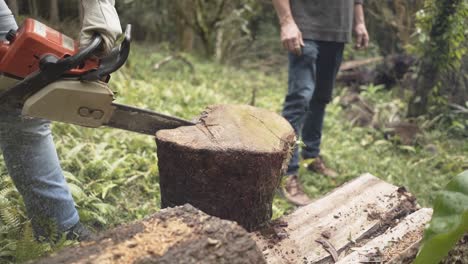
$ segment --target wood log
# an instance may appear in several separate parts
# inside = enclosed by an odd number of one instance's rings
[[[405,54],[396,54],[384,58],[379,57],[343,62],[340,68],[340,71],[337,77],[337,81],[348,86],[356,86],[368,84],[381,85],[382,83],[385,87],[390,88],[394,85],[402,81],[406,74],[411,71],[411,67],[416,61],[415,57]],[[376,66],[368,67],[374,64],[378,64]]]
[[[349,249],[367,241],[372,238],[379,237],[407,216],[419,209],[414,197],[403,188],[399,188],[383,181],[369,174],[365,174],[335,190],[326,196],[305,207],[300,208],[291,214],[276,221],[266,228],[255,233],[254,238],[263,252],[268,263],[333,263],[340,260],[345,255],[350,253]],[[412,226],[399,233],[402,238],[412,230],[422,231],[425,223],[429,221],[428,211],[424,210],[420,219]],[[410,247],[410,243],[403,247],[402,251]],[[410,218],[406,223],[412,223]]]
[[[339,70],[341,71],[345,71],[353,69],[364,66],[368,66],[368,65],[380,62],[382,62],[384,58],[380,56],[378,57],[368,58],[364,59],[348,61],[342,63]]]
[[[286,167],[295,139],[294,131],[288,122],[276,113],[246,105],[216,105],[208,108],[202,115],[198,124],[194,126],[181,127],[176,129],[159,131],[156,136],[162,203],[163,208],[189,203],[207,213],[225,219],[234,220],[248,230],[253,230],[271,219],[272,213],[272,202],[275,191],[280,183],[281,177]]]
[[[39,264],[56,264],[60,263],[89,264],[133,263],[144,264],[156,263],[160,264],[179,263],[247,263],[256,264],[265,262],[261,252],[247,232],[236,223],[209,216],[189,205],[175,208],[163,209],[158,213],[143,220],[108,231],[95,241],[82,243],[77,247],[68,248],[50,257],[38,261]]]
[[[353,248],[351,253],[341,260],[336,264],[347,264],[367,262],[378,262],[391,263],[400,262],[400,260],[408,257],[412,258],[416,255],[418,246],[423,237],[424,226],[430,221],[432,214],[432,209],[424,208],[415,212],[403,219],[398,225],[393,228],[388,229],[385,233],[371,240],[362,246]]]

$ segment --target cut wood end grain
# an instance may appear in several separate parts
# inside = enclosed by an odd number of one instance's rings
[[[284,118],[277,114],[267,110],[246,105],[215,105],[207,108],[202,114],[196,126],[188,126],[170,130],[160,130],[156,135],[157,139],[161,141],[167,141],[194,149],[229,151],[250,151],[260,153],[264,152],[268,153],[282,151],[286,148],[290,148],[295,141],[295,136],[293,128]]]

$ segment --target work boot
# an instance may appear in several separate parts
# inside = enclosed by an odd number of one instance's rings
[[[313,160],[307,167],[308,170],[314,172],[327,176],[331,178],[336,178],[338,175],[339,174],[335,171],[331,169],[326,166],[324,161],[322,157],[320,156],[317,157],[313,159]]]
[[[282,192],[285,198],[290,202],[295,205],[300,206],[304,206],[312,202],[312,201],[304,191],[301,183],[299,180],[297,175],[290,175],[286,176],[285,182],[282,188]]]
[[[79,222],[66,231],[66,239],[69,240],[76,240],[80,242],[89,241],[93,240],[96,238],[95,234],[94,234],[80,222]]]

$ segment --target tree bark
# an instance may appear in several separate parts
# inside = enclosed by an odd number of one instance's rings
[[[210,264],[225,263],[244,263],[259,264],[265,263],[262,253],[257,247],[254,241],[246,231],[233,222],[221,220],[207,215],[189,205],[163,210],[156,214],[134,223],[118,227],[103,234],[95,241],[83,243],[79,246],[66,249],[52,257],[43,259],[35,263],[42,264],[75,263],[80,264],[88,263],[105,264],[117,263],[128,264],[132,263],[145,264],[156,263],[160,264],[179,263],[206,263]]]
[[[172,130],[163,130],[158,132],[156,136],[162,203],[163,207],[179,205],[189,203],[207,213],[222,218],[236,221],[248,230],[253,230],[270,219],[272,215],[272,202],[275,191],[278,187],[295,139],[294,131],[287,121],[275,113],[249,106],[219,105],[210,107],[205,111],[196,126],[182,127]]]
[[[51,23],[56,24],[60,22],[59,10],[58,1],[59,0],[50,0],[50,10],[49,8],[50,14],[50,19]]]

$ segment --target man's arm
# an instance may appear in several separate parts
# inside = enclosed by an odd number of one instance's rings
[[[356,45],[355,43],[356,48],[360,49],[361,48],[367,48],[369,43],[369,36],[366,28],[364,14],[363,6],[362,1],[357,0],[355,1],[354,10],[354,31],[356,39]]]
[[[281,41],[284,47],[291,52],[295,53],[297,55],[301,55],[301,46],[304,46],[302,35],[300,31],[293,18],[290,6],[290,0],[272,0],[273,4],[278,16],[281,28]]]
[[[82,47],[87,45],[90,41],[94,33],[98,33],[102,36],[103,40],[102,50],[100,51],[98,55],[102,56],[110,53],[113,48],[118,37],[122,32],[119,18],[114,6],[115,4],[115,0],[81,0],[84,15],[82,28],[80,36],[80,46]]]

